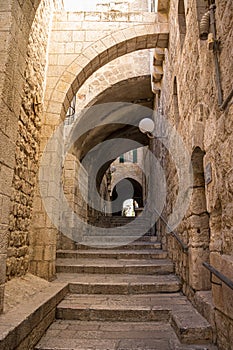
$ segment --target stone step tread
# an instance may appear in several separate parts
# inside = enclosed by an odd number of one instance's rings
[[[165,310],[169,311],[174,310],[179,310],[182,306],[182,310],[192,312],[192,307],[187,298],[180,294],[182,293],[166,294],[150,294],[132,295],[108,294],[102,295],[96,294],[92,295],[84,294],[76,294],[70,293],[62,300],[58,306],[58,309],[62,308],[81,309],[85,308],[86,309],[96,308],[106,310],[104,309],[114,310],[118,309],[125,310],[154,310],[152,309],[161,310]],[[208,324],[207,320],[205,324]]]
[[[129,259],[123,258],[119,259],[113,258],[104,258],[92,259],[87,257],[85,258],[74,259],[64,258],[58,258],[56,264],[56,272],[59,273],[65,272],[68,273],[82,273],[101,274],[101,273],[112,274],[170,274],[174,272],[174,264],[170,260],[166,259],[147,259],[143,258],[139,259]]]
[[[57,276],[57,281],[62,282],[69,282],[69,291],[73,293],[88,294],[125,294],[158,293],[170,293],[179,292],[181,287],[179,279],[174,275],[137,275],[123,274],[125,275],[117,274],[79,274],[59,273]]]
[[[136,295],[108,294],[103,295],[97,294],[76,294],[70,293],[63,299],[57,307],[56,316],[58,319],[91,321],[137,321],[143,322],[154,321],[167,323],[171,318],[173,327],[180,340],[184,343],[191,344],[210,343],[212,340],[212,330],[210,324],[196,311],[188,300],[181,293],[165,294],[134,294]]]
[[[162,266],[173,266],[173,263],[168,259],[114,259],[106,258],[92,259],[88,258],[73,259],[65,258],[58,258],[56,261],[56,265],[59,266],[79,266],[112,267],[120,267],[118,266],[127,267],[132,267],[136,266],[140,267],[153,266],[151,267]]]
[[[157,242],[154,242],[149,240],[143,239],[139,241],[139,236],[135,237],[129,236],[131,237],[109,236],[89,236],[85,237],[82,237],[80,240],[78,237],[77,243],[81,245],[89,246],[95,248],[106,248],[110,249],[112,248],[116,248],[129,245],[134,245],[135,242],[144,242],[157,244],[157,247],[161,247],[161,243]]]
[[[114,322],[88,321],[56,320],[49,328],[44,336],[40,341],[35,348],[35,350],[69,350],[73,349],[80,350],[88,350],[92,349],[99,350],[143,350],[159,350],[215,350],[215,347],[207,347],[184,345],[180,344],[171,326],[168,324],[156,322]]]
[[[120,250],[120,249],[115,250],[111,249],[91,249],[87,250],[83,249],[79,249],[77,250],[58,250],[57,253],[57,258],[77,258],[89,256],[90,257],[92,256],[96,258],[106,258],[110,257],[120,258],[125,256],[128,258],[133,259],[134,257],[138,258],[142,257],[155,258],[159,257],[160,258],[166,258],[167,256],[167,252],[160,249],[143,249],[139,250],[127,249]]]
[[[111,250],[112,249],[152,249],[161,249],[161,243],[153,240],[147,240],[146,238],[142,238],[144,239],[131,241],[130,240],[125,242],[123,241],[121,245],[115,246],[105,246],[101,245],[101,243],[98,245],[101,247],[98,247],[96,243],[94,247],[92,246],[84,243],[84,242],[76,244],[77,248],[78,249],[82,248],[83,249],[100,249],[102,248]]]
[[[135,275],[131,274],[127,275],[113,274],[105,275],[107,274],[77,274],[57,273],[57,282],[63,282],[89,284],[125,284],[129,285],[138,284],[153,284],[176,283],[180,283],[179,279],[174,274],[162,275]]]
[[[120,250],[120,248],[116,250],[116,249],[109,248],[111,249],[94,249],[94,248],[87,250],[83,249],[71,250],[57,250],[57,254],[65,253],[70,254],[76,253],[77,254],[81,253],[98,254],[104,253],[111,254],[117,253],[118,254],[122,253],[125,254],[131,254],[131,253],[135,254],[139,254],[143,253],[145,254],[158,253],[166,252],[165,253],[167,252],[161,249],[155,249],[148,250],[143,247],[145,246],[141,246],[145,249],[140,250],[142,251],[133,251],[135,250],[129,247],[128,249]]]

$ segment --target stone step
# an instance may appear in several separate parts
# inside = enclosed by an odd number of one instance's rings
[[[77,321],[57,320],[50,326],[45,335],[36,346],[35,350],[69,350],[73,349],[78,350],[88,350],[92,349],[99,350],[183,350],[216,350],[216,348],[208,345],[202,346],[181,345],[177,337],[172,328],[169,324],[156,322],[115,322]]]
[[[98,249],[92,250],[94,249],[84,250],[82,249],[74,251],[75,250],[61,250],[57,251],[57,258],[66,258],[75,259],[86,258],[97,259],[101,258],[120,259],[167,259],[167,252],[158,249],[142,250],[122,250]]]
[[[178,278],[173,274],[169,275],[123,275],[117,274],[113,275],[93,274],[66,274],[58,274],[57,278],[59,282],[69,282],[69,290],[71,293],[84,294],[129,294],[162,293],[172,293],[180,291],[180,282]]]
[[[152,259],[148,260],[144,259],[120,259],[122,260],[116,259],[105,258],[93,259],[88,259],[83,258],[77,259],[63,259],[59,258],[56,262],[56,272],[59,273],[65,272],[68,273],[85,273],[112,274],[142,274],[146,275],[163,274],[170,274],[174,272],[174,264],[170,260],[166,259]]]
[[[112,248],[106,248],[110,250],[113,249],[118,249],[122,250],[126,249],[127,250],[131,249],[134,250],[140,250],[161,249],[161,243],[155,241],[155,242],[141,240],[139,241],[135,241],[129,244],[124,245]],[[76,249],[79,250],[85,249],[85,250],[89,249],[93,249],[93,247],[86,245],[76,244]],[[95,248],[98,249],[102,249],[100,248]]]
[[[57,307],[56,315],[57,319],[69,320],[90,321],[139,322],[169,322],[170,318],[172,319],[172,325],[178,337],[182,343],[191,344],[204,344],[212,342],[212,330],[210,325],[193,307],[186,297],[177,292],[172,294],[157,294],[125,295],[116,294],[112,295],[107,294],[103,295],[96,294],[92,295],[78,294],[68,294],[64,299]]]
[[[112,248],[120,246],[130,245],[134,243],[136,240],[136,242],[140,241],[147,242],[156,242],[157,238],[153,236],[141,236],[140,232],[136,233],[132,233],[131,236],[128,232],[127,235],[123,233],[118,235],[114,234],[115,235],[105,234],[102,235],[98,234],[87,235],[80,237],[79,236],[76,240],[78,244],[87,245],[97,248],[99,247],[102,248]]]

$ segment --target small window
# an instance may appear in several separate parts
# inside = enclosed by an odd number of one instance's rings
[[[137,150],[133,150],[133,163],[137,163]]]
[[[179,0],[178,7],[178,20],[179,26],[180,38],[181,50],[183,47],[184,41],[186,33],[186,20],[185,11],[184,0]]]
[[[121,155],[119,158],[119,163],[124,163],[124,155]]]
[[[175,76],[173,86],[173,104],[174,114],[174,118],[176,126],[178,126],[180,117],[179,114],[179,108],[178,91],[177,83],[177,79]]]

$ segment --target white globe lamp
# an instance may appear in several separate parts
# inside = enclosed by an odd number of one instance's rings
[[[154,129],[154,123],[152,119],[148,118],[146,118],[142,119],[139,123],[139,128],[142,133],[147,133],[152,134],[152,133]]]

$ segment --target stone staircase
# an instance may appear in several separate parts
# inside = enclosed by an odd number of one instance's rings
[[[58,305],[56,311],[56,318],[34,350],[157,350],[212,350],[217,348],[211,344],[212,340],[212,329],[208,322],[196,311],[188,300],[180,291],[180,282],[174,273],[173,263],[169,260],[165,251],[161,250],[161,244],[157,242],[155,237],[145,236],[127,246],[117,247],[113,249],[99,249],[78,245],[76,250],[62,251],[57,251],[57,274],[59,282],[64,281],[69,282],[69,293]]]

